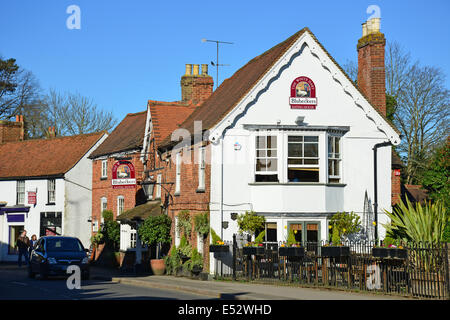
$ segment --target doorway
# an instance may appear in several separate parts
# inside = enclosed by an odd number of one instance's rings
[[[296,241],[300,242],[304,246],[305,246],[307,251],[317,251],[317,247],[319,246],[320,238],[320,222],[316,221],[293,221],[288,223],[288,229],[293,231]]]
[[[9,237],[8,254],[10,255],[14,255],[18,254],[18,250],[15,247],[16,242],[19,237],[21,233],[24,229],[24,225],[15,225],[9,227]]]

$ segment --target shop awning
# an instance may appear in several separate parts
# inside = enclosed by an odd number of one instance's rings
[[[161,201],[150,201],[144,204],[135,207],[124,212],[118,216],[116,220],[122,223],[137,222],[142,221],[151,216],[155,216],[160,215],[163,213],[161,205]]]

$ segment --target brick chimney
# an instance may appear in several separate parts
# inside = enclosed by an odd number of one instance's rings
[[[11,142],[24,141],[24,124],[23,115],[16,115],[16,122],[12,121],[0,120],[0,143]]]
[[[385,79],[385,46],[386,40],[384,34],[380,32],[380,18],[373,18],[362,24],[362,36],[358,41],[357,47],[358,57],[358,66],[357,85],[373,106],[379,110],[381,114],[386,115]]]
[[[182,101],[192,101],[192,103],[197,104],[204,102],[212,93],[214,84],[212,77],[208,75],[208,64],[201,64],[201,74],[200,72],[198,64],[186,64],[186,71],[181,80]]]

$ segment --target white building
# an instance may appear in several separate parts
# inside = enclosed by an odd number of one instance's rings
[[[373,214],[373,203],[377,203],[378,238],[383,239],[386,232],[381,225],[389,220],[383,210],[391,210],[391,146],[400,144],[399,132],[386,118],[384,54],[385,39],[379,28],[379,19],[373,19],[363,26],[363,36],[358,42],[358,88],[308,29],[304,28],[283,42],[251,60],[230,78],[225,80],[204,104],[198,108],[179,126],[192,132],[201,124],[203,131],[207,130],[211,157],[210,225],[225,240],[231,241],[238,228],[234,213],[242,214],[250,210],[266,217],[267,241],[287,241],[288,229],[298,230],[296,237],[303,241],[328,241],[328,223],[331,216],[338,212],[355,212],[365,220],[370,241],[374,238],[373,223],[367,224],[367,212]],[[374,148],[377,144],[377,156],[376,177],[377,189],[375,194]],[[210,271],[213,272],[215,261],[211,253]]]
[[[92,176],[92,161],[86,157],[108,136],[106,132],[35,140],[27,140],[0,144],[0,261],[15,261],[17,257],[13,247],[20,231],[25,229],[29,238],[34,234],[38,237],[49,235],[62,235],[79,237],[85,247],[89,248],[91,232]]]

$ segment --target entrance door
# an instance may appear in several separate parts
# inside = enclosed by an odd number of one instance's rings
[[[8,254],[12,255],[17,254],[18,254],[18,250],[15,247],[16,242],[20,235],[21,231],[25,230],[24,229],[24,225],[17,225],[13,226],[10,226],[9,229],[9,237]]]
[[[295,240],[303,244],[301,245],[306,245],[306,249],[309,251],[317,251],[318,244],[320,240],[320,222],[314,221],[305,221],[299,222],[289,222],[289,229],[294,231]]]

